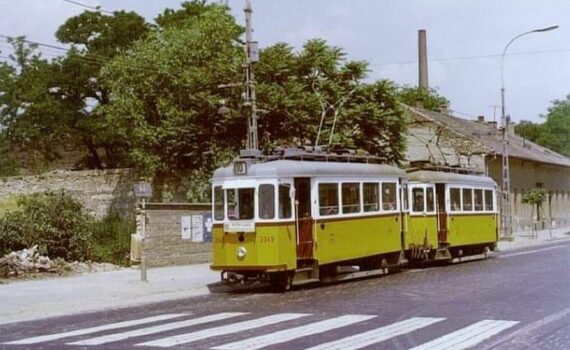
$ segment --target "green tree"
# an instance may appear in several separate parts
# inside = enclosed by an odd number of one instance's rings
[[[449,101],[444,97],[439,94],[438,91],[432,88],[427,89],[419,87],[413,86],[406,85],[398,87],[397,92],[398,98],[401,102],[406,104],[410,106],[416,106],[417,103],[421,103],[424,109],[434,111],[438,111],[444,106],[449,106]]]
[[[215,5],[197,16],[187,18],[185,23],[151,32],[144,40],[137,42],[129,52],[117,58],[105,68],[106,87],[113,91],[112,103],[104,109],[107,124],[112,126],[123,140],[128,140],[129,160],[142,174],[153,178],[157,194],[160,198],[165,180],[180,178],[188,170],[203,169],[208,172],[216,163],[216,156],[223,150],[236,142],[242,136],[234,130],[238,116],[223,119],[216,114],[220,98],[219,84],[239,80],[239,69],[242,57],[242,50],[238,42],[243,29],[236,24],[227,7]]]
[[[530,121],[524,120],[517,124],[516,124],[514,129],[516,134],[528,140],[536,143],[540,136],[541,130],[540,124],[537,124]]]
[[[570,156],[570,94],[565,99],[553,101],[552,106],[548,108],[548,113],[542,117],[546,118],[546,121],[540,125],[540,131],[537,143],[554,151],[567,156]]]

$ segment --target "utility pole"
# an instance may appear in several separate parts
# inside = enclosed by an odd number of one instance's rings
[[[257,110],[256,101],[256,89],[253,65],[259,61],[258,52],[258,43],[252,39],[253,35],[252,22],[252,16],[253,10],[249,0],[246,0],[246,6],[244,10],[246,23],[246,37],[244,71],[245,79],[243,84],[244,90],[243,97],[244,101],[243,106],[250,109],[250,115],[248,119],[248,126],[247,149],[250,150],[258,150]]]

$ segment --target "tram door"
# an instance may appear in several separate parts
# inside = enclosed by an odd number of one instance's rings
[[[311,183],[310,178],[295,178],[295,188],[297,219],[298,230],[297,235],[297,259],[313,259],[313,234],[312,230],[313,226],[313,220],[311,216]]]
[[[447,216],[445,202],[445,184],[436,184],[437,207],[438,223],[438,242],[447,242]]]

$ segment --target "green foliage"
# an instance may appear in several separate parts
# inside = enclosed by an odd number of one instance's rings
[[[133,219],[129,220],[123,219],[116,214],[110,214],[103,219],[92,224],[91,229],[93,237],[93,260],[100,262],[107,262],[119,265],[124,265],[130,250],[130,235],[136,231],[136,226]]]
[[[523,120],[519,123],[515,125],[514,129],[516,134],[530,141],[535,142],[539,139],[541,131],[540,124],[536,124],[530,121]]]
[[[410,106],[415,106],[419,102],[422,104],[423,108],[428,110],[435,111],[439,111],[444,105],[449,105],[449,101],[443,96],[439,95],[438,91],[432,88],[426,90],[425,88],[408,86],[409,85],[400,86],[397,90],[397,94],[398,98],[401,102]]]
[[[547,114],[540,116],[546,119],[544,123],[540,124],[536,124],[528,121],[523,121],[515,126],[515,131],[518,135],[563,155],[570,156],[570,94],[563,100],[555,100],[549,108]]]
[[[18,202],[18,209],[10,212],[0,218],[0,254],[37,245],[41,254],[45,254],[52,258],[60,257],[69,261],[89,259],[91,254],[91,236],[90,227],[92,223],[91,217],[85,213],[80,203],[64,192],[45,192],[21,197]]]
[[[4,132],[0,131],[0,177],[14,176],[19,174],[19,165],[17,161],[13,155],[13,150],[10,144],[6,139]]]
[[[175,178],[189,170],[202,169],[210,171],[218,158],[219,151],[234,147],[243,136],[235,128],[237,118],[224,120],[216,114],[220,99],[218,85],[237,80],[243,51],[237,42],[242,31],[225,6],[214,5],[197,17],[187,18],[185,22],[149,34],[146,39],[135,44],[130,52],[116,59],[106,67],[106,85],[114,92],[112,103],[104,110],[108,125],[112,125],[123,140],[128,140],[128,161],[144,176],[153,177],[158,199],[165,180]]]
[[[539,205],[543,203],[545,201],[546,197],[546,193],[544,189],[542,188],[533,188],[525,193],[522,198],[522,202],[525,203],[535,205]]]

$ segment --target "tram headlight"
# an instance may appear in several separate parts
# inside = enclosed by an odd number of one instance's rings
[[[246,248],[242,246],[237,249],[237,253],[236,254],[238,259],[242,260],[243,259],[244,259],[247,254],[247,252]]]

